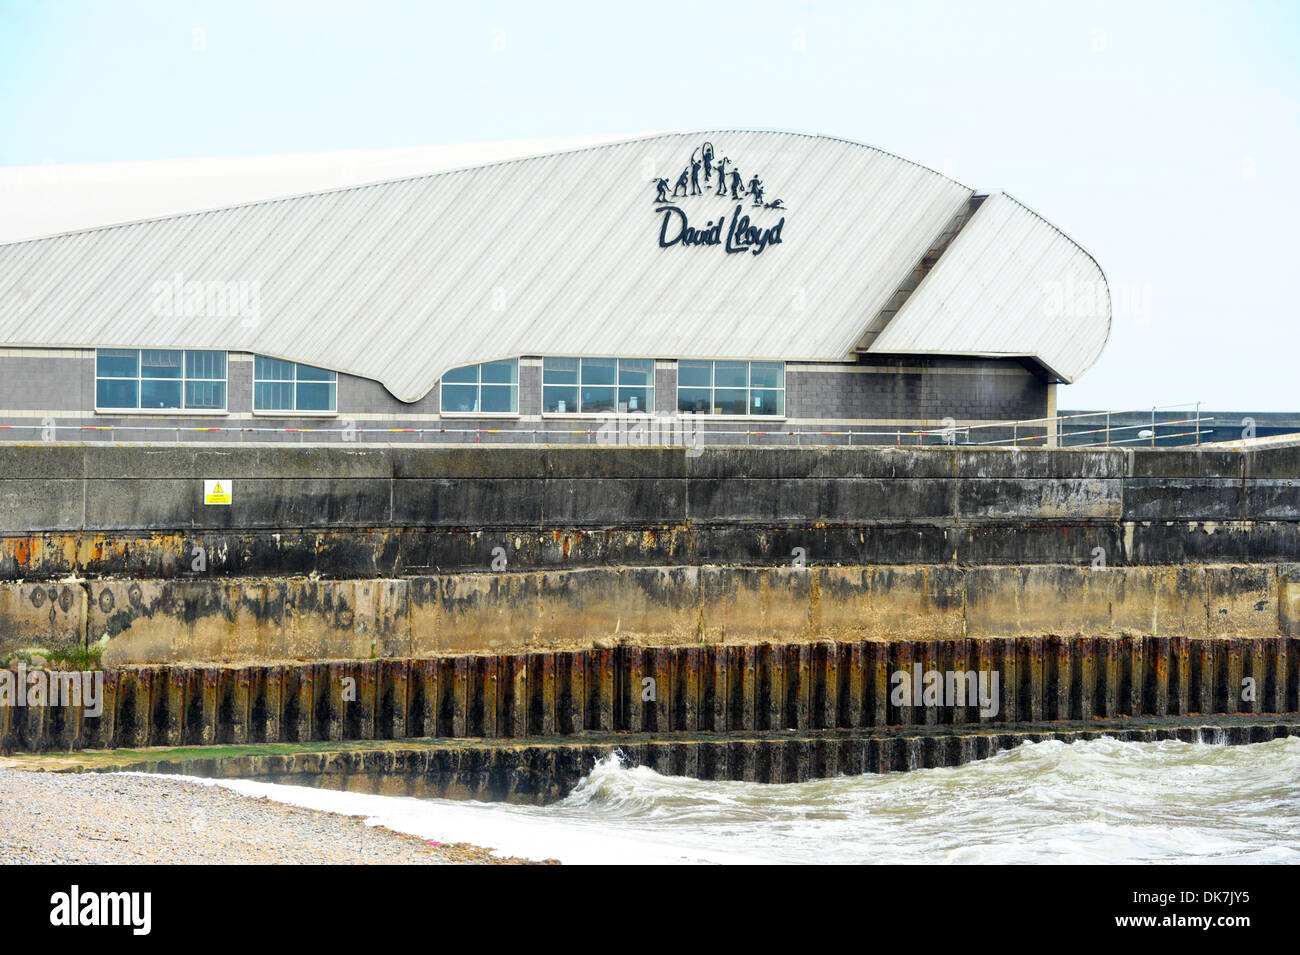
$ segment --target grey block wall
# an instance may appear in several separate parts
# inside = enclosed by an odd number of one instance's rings
[[[30,356],[8,353],[0,356],[0,409],[7,411],[45,410],[78,412],[93,407],[93,359],[70,357],[54,357],[45,353],[36,353]]]
[[[794,419],[869,420],[941,420],[947,416],[957,420],[1020,420],[1044,417],[1047,413],[1047,383],[1017,361],[962,359],[873,359],[840,371],[836,366],[791,365],[787,367],[787,416]]]
[[[655,412],[662,415],[669,415],[676,414],[677,409],[676,402],[677,368],[675,363],[656,363],[655,374]]]

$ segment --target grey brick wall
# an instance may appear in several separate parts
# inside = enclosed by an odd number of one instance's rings
[[[251,413],[253,396],[253,362],[232,360],[228,356],[227,367],[227,410],[232,413]],[[340,380],[339,388],[341,392],[344,386]]]
[[[392,414],[399,410],[409,414],[438,414],[440,388],[436,385],[422,400],[409,404],[399,402],[378,382],[340,373],[338,387],[338,406],[341,417],[347,415]]]
[[[659,414],[676,414],[676,398],[677,372],[675,364],[668,366],[661,366],[657,364],[655,370],[655,411]]]
[[[61,410],[76,411],[93,406],[93,360],[47,356],[43,355],[25,356],[7,354],[0,357],[0,407],[7,409]]]
[[[519,372],[519,414],[524,415],[540,415],[542,407],[542,369],[540,363],[521,362]]]
[[[876,360],[845,371],[813,370],[797,365],[787,366],[787,418],[846,420],[860,419],[921,420],[1010,420],[1043,417],[1047,412],[1047,384],[1016,361],[970,360],[908,360]]]

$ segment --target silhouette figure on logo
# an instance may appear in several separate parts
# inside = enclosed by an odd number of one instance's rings
[[[745,192],[742,183],[742,179],[738,171],[733,169],[731,176],[731,199],[739,199]]]
[[[688,164],[681,172],[670,189],[670,179],[658,177],[650,179],[655,186],[655,203],[673,203],[680,197],[703,195],[712,187],[712,175],[717,174],[716,196],[727,198],[729,189],[731,199],[739,200],[744,196],[752,197],[752,207],[785,211],[786,207],[780,198],[765,202],[766,186],[756,173],[746,182],[736,166],[728,156],[717,157],[712,142],[705,142],[691,151]],[[704,169],[704,187],[700,182],[700,169]]]
[[[686,196],[688,187],[690,174],[688,169],[684,169],[676,182],[673,192],[673,198],[677,197],[679,193],[683,196]]]
[[[723,157],[717,166],[718,176],[718,183],[716,195],[726,197],[726,174],[725,170],[728,163],[730,162],[729,157]]]

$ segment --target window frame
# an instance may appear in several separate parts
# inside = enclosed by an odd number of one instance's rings
[[[251,408],[253,416],[266,417],[309,417],[326,418],[338,416],[338,372],[330,369],[266,355],[253,354],[253,366],[251,378]],[[297,409],[299,381],[306,383],[318,383],[333,384],[333,409]],[[257,384],[262,383],[290,383],[294,409],[258,409],[257,404]],[[293,368],[293,377],[289,379],[257,378],[257,362],[259,357],[288,364]],[[300,367],[326,373],[332,377],[320,379],[299,379],[298,372]]]
[[[623,415],[635,417],[652,418],[655,413],[656,390],[655,379],[655,359],[605,356],[548,356],[543,358],[541,385],[541,412],[543,418],[558,418],[562,419],[589,418],[611,415]],[[614,361],[614,384],[594,383],[588,387],[610,387],[614,390],[615,405],[612,411],[591,411],[581,410],[583,382],[583,365],[585,361]],[[562,359],[576,360],[578,364],[576,384],[551,382],[549,387],[573,387],[578,393],[579,411],[548,411],[546,397],[547,382],[546,377],[546,360]],[[622,361],[644,361],[649,363],[649,383],[645,385],[625,385],[622,380]],[[647,409],[634,411],[618,411],[618,398],[620,391],[626,388],[644,388],[647,392]]]
[[[449,369],[440,376],[438,387],[439,395],[439,416],[465,419],[480,418],[505,419],[517,419],[521,417],[519,409],[520,385],[519,379],[520,359],[516,357],[494,359],[459,366]],[[482,408],[482,390],[485,383],[490,387],[508,387],[512,390],[514,410],[505,412],[467,411],[452,411],[446,409],[445,394],[444,389],[449,383],[446,380],[448,374],[473,367],[476,371],[476,380],[472,382],[462,382],[454,381],[449,384],[461,386],[473,385],[476,390],[476,405]],[[483,366],[508,362],[513,363],[513,376],[511,382],[483,382]]]
[[[221,349],[202,349],[99,347],[94,349],[93,414],[106,416],[138,415],[170,417],[211,416],[229,416],[230,383],[229,378],[230,360],[228,351]],[[178,407],[141,407],[143,386],[144,381],[175,381],[180,383],[181,403]],[[136,388],[136,403],[134,407],[101,406],[98,401],[100,381],[134,381]],[[181,355],[180,377],[147,377],[142,374],[144,352],[177,352]],[[190,382],[212,383],[222,381],[224,400],[221,408],[200,408],[186,406],[187,386]],[[101,376],[99,372],[100,352],[135,352],[135,377]],[[190,353],[222,354],[225,371],[224,379],[188,377]]]
[[[782,360],[715,359],[677,359],[676,414],[691,414],[698,419],[721,420],[770,420],[783,421],[788,418],[786,407],[787,389],[787,362]],[[742,389],[729,387],[717,388],[716,366],[719,362],[745,364],[745,414],[720,414],[711,412],[717,405],[716,392],[720,390],[727,391],[738,391]],[[684,362],[708,363],[709,367],[709,382],[710,412],[685,411],[681,409],[680,393],[683,388],[681,381],[681,369]],[[781,392],[781,414],[756,414],[752,412],[753,391],[768,392]],[[778,389],[762,386],[755,387],[753,383],[753,364],[768,365],[781,365],[781,385]],[[687,388],[697,390],[705,386],[693,386]]]

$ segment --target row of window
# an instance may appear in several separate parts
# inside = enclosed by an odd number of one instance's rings
[[[682,361],[678,363],[678,412],[704,414],[785,416],[785,367],[781,362],[707,361]]]
[[[124,349],[96,350],[96,406],[97,410],[225,411],[227,395],[227,354],[223,351]],[[655,407],[654,364],[652,359],[581,358],[543,358],[542,411],[547,414],[652,413]],[[785,371],[783,362],[713,361],[683,360],[678,362],[677,409],[682,413],[784,416]],[[335,412],[337,408],[337,374],[332,371],[264,356],[254,356],[253,409],[257,412]],[[466,366],[447,372],[441,383],[441,410],[451,414],[518,414],[518,359],[509,359]]]
[[[225,411],[227,395],[227,354],[223,351],[129,349],[98,349],[96,355],[96,410],[166,410]],[[253,409],[259,412],[334,412],[337,408],[337,374],[333,371],[262,356],[254,356]]]
[[[223,410],[226,403],[226,353],[217,351],[99,349],[96,358],[96,406],[100,408],[123,409],[174,409]]]
[[[576,413],[584,414],[625,413],[648,413],[654,411],[654,362],[649,359],[612,359],[544,358],[542,379],[543,412],[553,414]]]
[[[542,412],[548,414],[652,413],[655,408],[654,361],[650,359],[583,358],[544,358],[542,370]],[[785,416],[785,367],[783,362],[682,360],[678,361],[677,411],[695,414]],[[444,413],[518,414],[518,360],[512,359],[468,366],[448,372],[442,381],[441,406]]]

